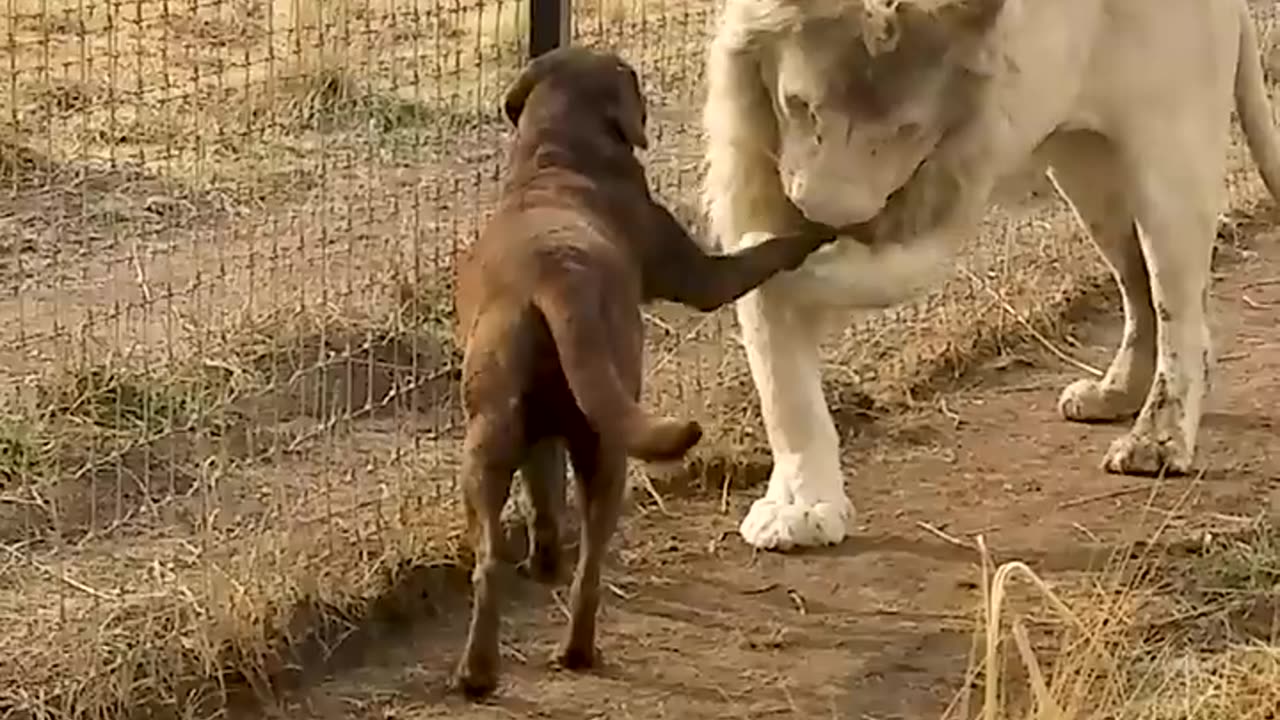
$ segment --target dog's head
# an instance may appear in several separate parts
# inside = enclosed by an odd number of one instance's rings
[[[625,143],[632,147],[647,149],[646,124],[647,120],[646,105],[635,71],[624,59],[613,53],[580,47],[570,46],[556,49],[539,56],[529,63],[507,91],[503,105],[504,114],[513,125],[517,125],[536,88],[552,89],[577,113],[589,113],[601,116]]]

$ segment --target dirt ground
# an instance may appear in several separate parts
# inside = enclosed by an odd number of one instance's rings
[[[1106,475],[1097,466],[1107,445],[1123,426],[1067,424],[1056,415],[1056,394],[1079,373],[1034,344],[1012,350],[906,417],[877,418],[845,431],[847,486],[860,514],[853,535],[838,547],[790,554],[753,553],[736,534],[736,525],[761,488],[733,488],[724,507],[718,493],[666,498],[666,515],[648,500],[632,509],[616,542],[601,625],[602,670],[585,676],[552,671],[546,661],[564,624],[563,595],[520,581],[504,613],[504,680],[493,702],[471,706],[447,693],[445,683],[465,637],[466,591],[439,598],[431,616],[347,660],[342,668],[278,704],[267,716],[299,718],[712,718],[823,717],[880,720],[939,717],[964,681],[980,578],[977,554],[941,536],[964,540],[982,533],[997,560],[1022,559],[1053,582],[1101,566],[1108,551],[1168,520],[1166,540],[1232,532],[1280,499],[1280,443],[1275,406],[1280,394],[1280,234],[1271,230],[1248,235],[1242,247],[1224,247],[1214,292],[1219,369],[1201,437],[1201,477],[1159,481]],[[1079,308],[1072,320],[1070,353],[1096,366],[1105,366],[1119,333],[1118,300],[1113,289]]]

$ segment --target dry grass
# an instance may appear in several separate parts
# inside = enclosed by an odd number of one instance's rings
[[[207,531],[157,542],[102,543],[70,550],[58,566],[44,565],[14,550],[0,604],[6,627],[0,704],[19,716],[118,717],[128,711],[183,716],[215,714],[229,693],[248,687],[267,692],[309,642],[332,646],[400,593],[411,600],[400,612],[421,611],[422,599],[409,586],[423,581],[421,570],[455,557],[457,508],[428,493],[381,497],[331,521],[316,500],[291,507],[299,519],[276,527],[243,527],[228,538]]]
[[[1277,646],[1276,590],[1280,575],[1280,535],[1269,519],[1260,515],[1248,530],[1170,545],[1161,541],[1168,525],[1161,525],[1143,542],[1118,548],[1102,571],[1052,586],[1020,561],[1008,561],[996,569],[982,543],[984,603],[971,678],[981,678],[982,699],[973,698],[970,685],[958,696],[945,717],[991,720],[1216,720],[1269,718],[1280,705],[1280,650]],[[1018,575],[1028,582],[1039,604],[1024,593],[1012,603],[1010,581]],[[1044,628],[1033,641],[1029,623]]]
[[[460,563],[452,484],[457,448],[448,293],[452,256],[475,231],[492,197],[504,133],[495,98],[518,65],[525,2],[376,0],[328,5],[254,1],[119,4],[15,0],[0,33],[13,81],[0,98],[1,239],[14,260],[0,307],[6,343],[5,403],[0,429],[0,708],[21,717],[106,718],[132,711],[179,717],[211,716],[240,689],[268,694],[298,666],[320,664],[339,641],[380,615],[419,611],[439,587],[432,568]],[[891,408],[1033,329],[1056,345],[1055,322],[1080,296],[1098,292],[1104,269],[1055,205],[993,216],[955,281],[921,303],[851,326],[826,349],[839,413]],[[660,193],[679,207],[692,206],[698,171],[696,112],[703,32],[711,3],[611,0],[584,8],[576,22],[586,40],[622,46],[639,64],[654,100],[655,150],[648,159]],[[694,414],[719,435],[706,451],[729,460],[761,451],[754,395],[728,311],[703,316],[663,307],[650,315],[650,399],[660,406]]]
[[[4,557],[0,558],[0,613],[6,628],[0,647],[0,706],[37,716],[117,717],[124,707],[149,712],[214,712],[229,691],[245,684],[259,690],[282,673],[306,643],[331,644],[375,612],[390,612],[387,602],[422,580],[420,567],[454,563],[459,515],[446,488],[454,463],[448,413],[432,418],[425,411],[450,405],[453,354],[432,318],[416,314],[422,305],[412,297],[393,327],[378,334],[366,318],[343,335],[339,319],[328,319],[319,335],[311,323],[258,329],[237,352],[147,376],[110,361],[60,373],[36,391],[38,412],[3,422],[0,498]],[[408,433],[437,438],[433,452],[402,459],[399,447],[372,433],[346,431],[356,419],[380,420]],[[397,407],[411,417],[385,419]],[[287,466],[290,482],[278,475]]]

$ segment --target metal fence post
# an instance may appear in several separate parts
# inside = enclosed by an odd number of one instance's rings
[[[529,0],[530,21],[529,44],[529,55],[531,59],[570,42],[570,23],[572,12],[572,0]]]

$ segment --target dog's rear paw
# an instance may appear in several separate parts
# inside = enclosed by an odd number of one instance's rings
[[[540,545],[535,543],[530,550],[529,556],[517,566],[519,573],[542,584],[556,584],[560,578],[561,565],[559,548],[555,545],[549,546]]]
[[[600,651],[590,644],[584,647],[578,647],[571,645],[564,645],[557,650],[553,658],[553,664],[557,667],[567,670],[578,672],[589,670],[602,662]]]
[[[496,669],[472,667],[464,662],[455,672],[451,686],[454,691],[473,701],[485,698],[492,694],[497,686],[497,676]]]

